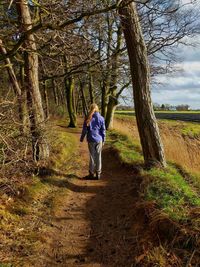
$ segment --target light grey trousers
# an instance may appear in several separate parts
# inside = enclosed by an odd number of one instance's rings
[[[97,172],[99,174],[101,173],[102,165],[101,155],[102,149],[102,142],[97,143],[95,142],[89,142],[88,145],[89,150],[90,154],[89,170],[92,174],[93,173]]]

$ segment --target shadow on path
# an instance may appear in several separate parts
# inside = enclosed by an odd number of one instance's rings
[[[139,235],[143,229],[144,223],[144,215],[138,213],[137,205],[138,199],[138,191],[141,179],[134,174],[132,170],[122,167],[117,157],[115,157],[114,152],[110,149],[106,149],[103,154],[103,165],[104,167],[102,180],[107,182],[104,187],[97,187],[96,193],[86,204],[86,219],[90,222],[91,232],[86,249],[85,255],[87,263],[94,264],[98,263],[102,266],[128,267],[134,266],[134,259],[140,249],[137,246]]]
[[[56,266],[74,267],[78,266],[89,267],[126,267],[141,266],[136,264],[136,257],[144,250],[143,244],[147,243],[148,239],[145,228],[145,217],[143,210],[139,210],[138,206],[140,199],[138,192],[141,184],[141,177],[134,173],[133,169],[122,166],[114,150],[110,148],[105,147],[103,153],[103,170],[102,179],[98,181],[88,181],[81,179],[87,172],[88,156],[87,146],[81,146],[81,166],[77,173],[67,175],[56,171],[51,177],[42,177],[41,180],[46,183],[50,183],[59,188],[65,188],[70,190],[70,194],[62,199],[62,204],[51,221],[58,226],[60,230],[52,229],[48,234],[47,239],[50,243],[49,247],[44,253],[43,266],[49,267]],[[81,134],[77,132],[77,135]]]

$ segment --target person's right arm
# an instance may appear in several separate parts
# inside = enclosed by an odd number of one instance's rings
[[[104,144],[106,137],[106,132],[105,121],[103,117],[102,119],[101,128],[100,129],[100,133],[102,137],[102,141]]]
[[[84,121],[82,129],[81,137],[80,138],[80,142],[83,142],[84,139],[86,134],[87,134],[87,126],[86,121]]]

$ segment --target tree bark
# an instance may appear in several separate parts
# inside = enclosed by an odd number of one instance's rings
[[[107,93],[107,89],[105,81],[103,79],[101,86],[101,114],[104,118],[106,117],[107,109],[107,97],[108,99]]]
[[[38,63],[37,46],[36,48],[35,38],[33,34],[29,34],[24,44],[24,48],[25,50],[24,54],[25,64],[25,86],[27,93],[27,98],[30,123],[30,128],[32,137],[32,141],[33,157],[36,162],[40,159],[46,159],[49,155],[49,148],[45,138],[44,137],[44,121],[45,117],[42,102],[41,94],[39,88],[38,67],[39,67]],[[21,29],[22,33],[32,29],[32,22],[27,0],[18,0],[16,4],[21,24]]]
[[[64,80],[65,84],[65,90],[66,96],[67,108],[70,121],[68,125],[68,127],[75,128],[76,126],[76,113],[73,107],[73,98],[74,84],[74,80],[73,76],[66,76]],[[63,57],[65,72],[67,75],[68,71],[68,63],[66,55],[63,56]]]
[[[9,58],[6,58],[5,61],[6,66],[11,84],[12,84],[13,89],[18,101],[19,120],[20,122],[20,131],[21,133],[25,133],[26,131],[26,116],[25,107],[26,99],[23,88],[23,84],[21,82],[21,86],[17,79],[11,62]],[[0,53],[4,55],[8,54],[5,48],[1,39],[0,40]]]
[[[131,3],[126,6],[123,6],[128,3],[128,0],[121,0],[121,6],[119,9],[119,13],[127,46],[130,63],[132,80],[134,97],[135,109],[137,123],[142,147],[145,162],[147,166],[158,165],[165,167],[166,165],[165,157],[162,142],[160,136],[158,127],[153,108],[150,92],[150,72],[149,65],[147,57],[147,51],[140,25],[139,18],[137,12],[135,3]]]
[[[90,102],[91,104],[94,103],[94,97],[93,82],[93,78],[91,73],[89,70],[89,88]]]
[[[54,101],[57,107],[59,105],[58,92],[57,91],[56,82],[54,78],[52,80],[52,84],[54,99]]]
[[[107,106],[107,111],[105,120],[106,128],[108,129],[112,129],[113,127],[114,113],[116,108],[118,104],[118,100],[119,96],[117,98],[117,81],[119,69],[120,50],[122,43],[122,29],[121,25],[118,26],[117,37],[116,47],[115,50],[113,52],[111,59],[112,59],[111,64],[111,68],[110,72],[111,72],[110,78],[109,91],[109,100]]]
[[[19,114],[20,120],[22,124],[20,128],[21,128],[20,131],[27,134],[29,131],[29,122],[27,106],[27,97],[25,88],[24,83],[24,77],[25,79],[24,70],[24,65],[21,65],[20,68],[20,78],[21,96],[19,98],[19,103],[20,101],[19,108]]]
[[[109,97],[109,88],[111,76],[111,59],[112,45],[113,27],[113,23],[112,19],[109,14],[108,12],[106,15],[106,19],[107,29],[106,27],[107,32],[107,36],[106,55],[107,59],[106,61],[106,65],[100,65],[102,70],[102,81],[101,88],[102,92],[101,99],[101,115],[105,118],[106,118],[107,108]],[[99,49],[98,47],[99,53],[99,59],[101,59],[101,49],[102,51],[101,42],[101,31],[99,31]]]
[[[49,102],[48,98],[47,85],[47,80],[43,80],[43,94],[45,105],[45,118],[48,119],[49,117]]]
[[[76,126],[76,116],[75,112],[73,108],[73,97],[74,85],[74,81],[73,77],[68,77],[70,78],[65,79],[66,98],[67,102],[67,107],[70,120],[68,127],[75,128]]]
[[[114,115],[115,110],[118,104],[118,100],[117,97],[115,97],[111,95],[109,97],[109,101],[107,107],[106,119],[105,120],[106,129],[113,129],[113,125]]]
[[[80,87],[82,102],[82,106],[84,115],[87,116],[88,112],[88,109],[85,96],[84,91],[84,87],[85,87],[83,82],[80,81]]]
[[[12,64],[9,58],[6,58],[5,61],[6,65],[6,69],[7,68],[11,83],[12,83],[13,88],[16,95],[20,96],[22,92],[21,93],[21,89],[16,77],[14,70],[12,66]],[[7,53],[7,52],[4,46],[3,47],[3,43],[1,39],[0,40],[0,53],[4,55],[8,54]]]

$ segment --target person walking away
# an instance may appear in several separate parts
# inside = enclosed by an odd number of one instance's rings
[[[98,105],[94,103],[92,104],[91,105],[90,110],[88,115],[85,119],[83,125],[82,131],[80,139],[80,143],[84,141],[85,136],[87,136],[88,147],[90,156],[89,167],[89,174],[88,178],[93,179],[100,179],[101,172],[102,168],[102,159],[101,154],[103,145],[105,141],[105,135],[106,131],[105,126],[105,122],[104,118],[100,115]],[[96,172],[96,176],[95,178],[95,174]]]

